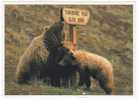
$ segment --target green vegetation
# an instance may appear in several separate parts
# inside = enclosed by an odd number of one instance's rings
[[[90,11],[91,17],[88,25],[84,26],[77,26],[78,32],[78,48],[87,50],[98,54],[107,58],[112,62],[114,70],[115,87],[115,94],[124,95],[128,95],[133,94],[133,7],[130,5],[119,6],[117,5],[107,6],[101,5],[85,6],[81,6],[66,6],[67,7],[72,7],[88,9]],[[72,94],[77,95],[83,93],[82,89],[78,88],[77,89],[67,88],[69,89],[49,87],[45,84],[41,82],[35,83],[31,85],[19,85],[15,83],[14,79],[15,69],[20,57],[23,53],[26,48],[34,37],[39,35],[44,32],[44,27],[48,27],[58,20],[59,12],[59,8],[64,7],[64,6],[60,6],[54,5],[55,6],[45,5],[38,6],[36,5],[19,5],[21,6],[13,5],[6,5],[5,10],[5,42],[6,46],[5,47],[6,52],[5,67],[5,94],[60,94],[68,95]],[[103,90],[99,86],[95,87],[94,86],[92,91],[84,91],[88,94],[104,94]]]

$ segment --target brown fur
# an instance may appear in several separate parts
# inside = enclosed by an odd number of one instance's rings
[[[89,73],[90,71],[90,76],[92,76],[93,72],[92,74],[91,71],[95,70],[95,69],[99,71],[104,75],[107,81],[106,85],[105,83],[106,87],[107,87],[112,90],[113,90],[114,85],[112,84],[114,84],[113,81],[113,71],[112,64],[105,58],[101,56],[97,55],[93,53],[88,52],[83,50],[75,50],[77,51],[72,51],[75,56],[81,63],[80,69],[83,70],[88,69]]]
[[[43,34],[39,36],[35,38],[34,38],[29,46],[25,51],[23,55],[21,57],[17,66],[16,75],[16,79],[18,82],[23,81],[24,81],[23,79],[23,75],[24,77],[25,73],[29,73],[34,72],[36,76],[40,77],[40,75],[39,75],[41,71],[41,69],[44,69],[42,68],[46,66],[44,64],[46,63],[47,59],[49,53],[46,48],[43,41],[43,35],[45,34]],[[33,68],[33,71],[32,70]]]
[[[46,66],[47,60],[49,53],[50,52],[62,45],[61,40],[62,42],[61,34],[62,36],[62,30],[64,25],[65,24],[60,21],[59,21],[54,24],[43,34],[33,39],[31,43],[27,49],[26,49],[24,53],[21,57],[17,66],[16,77],[17,82],[20,83],[28,82],[29,80],[40,79],[44,77],[44,79],[47,75],[52,73],[52,71],[48,72],[47,69],[48,67],[52,67],[50,66]],[[54,72],[53,74],[55,74]]]

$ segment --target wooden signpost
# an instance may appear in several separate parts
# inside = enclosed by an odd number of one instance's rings
[[[64,20],[64,22],[70,25],[69,26],[70,30],[69,28],[71,43],[72,43],[71,46],[72,49],[75,50],[77,45],[77,38],[76,40],[77,36],[76,31],[76,27],[74,26],[79,25],[86,25],[88,22],[90,15],[88,10],[80,9],[67,8],[63,8],[63,13],[62,11],[63,15],[62,13]]]
[[[90,15],[88,10],[77,9],[69,8],[63,8],[63,15],[65,23],[73,25],[86,25],[88,22],[88,18],[89,20]]]

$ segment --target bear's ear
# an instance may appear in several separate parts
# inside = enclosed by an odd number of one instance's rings
[[[76,58],[73,53],[71,53],[72,59],[75,60]]]
[[[76,59],[73,53],[72,52],[68,52],[68,55],[72,58],[70,59],[75,60]]]
[[[45,26],[43,29],[43,32],[47,32],[49,28],[49,26]]]
[[[73,53],[71,51],[70,54],[71,56],[75,57]]]

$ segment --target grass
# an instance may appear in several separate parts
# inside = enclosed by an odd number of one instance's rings
[[[69,5],[65,7],[74,7],[88,9],[91,15],[88,25],[84,26],[77,26],[77,31],[78,49],[84,49],[88,51],[96,53],[107,58],[113,64],[114,74],[115,86],[116,86],[115,90],[115,94],[120,95],[133,95],[133,7],[130,5],[103,5],[81,6],[79,5],[75,6]],[[58,88],[50,87],[45,84],[41,82],[37,82],[31,85],[19,85],[15,83],[14,79],[15,69],[21,55],[22,55],[26,48],[34,37],[39,35],[44,32],[44,27],[48,27],[58,20],[59,13],[58,12],[60,7],[64,7],[66,6],[52,5],[54,6],[48,5],[40,5],[42,6],[34,5],[6,5],[5,8],[5,45],[6,43],[5,50],[5,95],[16,95],[20,94],[31,95],[37,94],[46,95],[82,95],[84,91],[86,94],[93,95],[103,95],[104,93],[102,89],[99,86],[93,87],[91,91],[89,91],[79,88],[74,89],[70,88]],[[65,31],[69,28],[66,24],[65,27],[67,28]]]

